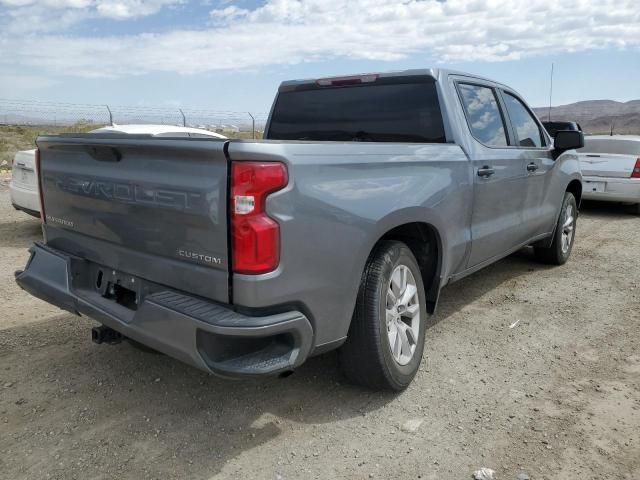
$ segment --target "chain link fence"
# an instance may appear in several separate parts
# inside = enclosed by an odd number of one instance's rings
[[[46,102],[0,99],[0,125],[70,127],[77,125],[92,125],[99,126],[117,124],[153,124],[178,125],[218,131],[239,132],[250,132],[256,136],[263,131],[267,116],[264,112],[217,111],[206,109],[167,107],[108,105]]]
[[[105,125],[144,124],[156,124],[182,126],[204,129],[217,132],[231,138],[262,138],[268,114],[264,112],[217,111],[199,108],[159,107],[46,102],[4,99],[0,99],[0,169],[9,169],[16,151],[33,148],[35,139],[41,133],[59,133],[86,132]]]

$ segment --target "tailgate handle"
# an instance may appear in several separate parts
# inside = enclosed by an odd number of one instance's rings
[[[114,147],[106,146],[87,146],[87,151],[92,158],[99,161],[115,162],[119,162],[122,158],[122,154],[119,150]]]

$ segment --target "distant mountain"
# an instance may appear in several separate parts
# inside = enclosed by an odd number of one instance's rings
[[[600,100],[582,101],[566,105],[551,107],[551,121],[577,121],[586,133],[610,133],[612,125],[615,134],[640,134],[640,99],[626,102],[620,102],[609,100]],[[549,111],[548,107],[533,108],[539,118],[545,122],[548,118]]]

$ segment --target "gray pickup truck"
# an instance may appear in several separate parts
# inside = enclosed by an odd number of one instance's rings
[[[530,244],[541,261],[563,265],[571,253],[582,186],[575,148],[583,146],[582,132],[560,131],[553,141],[518,94],[505,85],[472,75],[441,70],[410,71],[284,82],[279,88],[262,141],[253,141],[104,134],[41,136],[37,141],[44,242],[35,244],[25,270],[15,273],[18,284],[33,295],[72,313],[87,315],[103,325],[94,329],[94,341],[109,342],[125,338],[222,376],[287,374],[313,355],[339,348],[340,362],[348,379],[372,388],[401,390],[411,382],[421,362],[429,316],[435,311],[441,288]]]

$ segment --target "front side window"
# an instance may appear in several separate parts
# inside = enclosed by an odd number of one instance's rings
[[[494,147],[507,146],[508,144],[503,121],[493,88],[482,86],[462,83],[458,85],[462,100],[463,107],[467,115],[468,122],[472,133],[476,139],[486,145]]]
[[[533,117],[519,99],[510,94],[505,91],[504,99],[509,116],[517,137],[518,145],[522,147],[534,147],[539,148],[545,145],[540,128]]]

